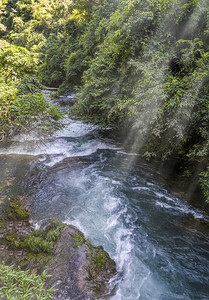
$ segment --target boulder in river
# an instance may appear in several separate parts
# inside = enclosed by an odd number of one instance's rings
[[[0,261],[5,260],[7,264],[13,264],[20,267],[25,270],[28,269],[39,274],[45,270],[49,276],[46,282],[46,288],[53,286],[56,290],[53,295],[52,299],[73,300],[78,300],[97,299],[109,292],[109,282],[116,274],[116,264],[102,247],[94,247],[90,242],[86,240],[82,232],[72,225],[67,225],[55,220],[49,220],[43,221],[38,230],[35,230],[33,223],[30,219],[29,202],[27,198],[19,196],[9,201],[3,212],[0,222]]]
[[[54,259],[49,262],[46,268],[48,274],[52,275],[48,280],[48,285],[57,288],[56,299],[96,299],[107,292],[108,292],[108,282],[116,273],[116,267],[115,263],[103,249],[102,247],[94,247],[87,241],[82,233],[78,229],[73,226],[67,226],[62,232],[60,237],[54,248]]]

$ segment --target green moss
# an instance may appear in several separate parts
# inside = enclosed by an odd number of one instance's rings
[[[22,267],[26,267],[31,266],[31,265],[39,270],[39,271],[43,269],[46,264],[52,259],[52,256],[46,253],[37,253],[39,254],[33,253],[29,253],[23,256],[23,257],[18,259],[18,264]]]
[[[12,211],[10,210],[5,210],[3,213],[3,219],[6,220],[15,220],[16,219],[13,209]]]
[[[4,239],[7,245],[11,248],[15,248],[22,249],[26,247],[26,245],[21,239],[21,237],[14,235],[7,235],[9,234],[5,235]]]
[[[12,242],[17,238],[13,235],[6,235],[5,238],[5,240],[9,242]]]
[[[10,201],[5,210],[3,212],[3,219],[8,220],[25,220],[29,218],[29,215],[26,209],[22,208],[21,207],[21,203],[17,202]]]
[[[91,246],[92,247],[91,251],[92,255],[90,258],[90,262],[88,270],[88,279],[91,280],[93,279],[91,278],[96,278],[98,273],[98,272],[106,270],[107,266],[107,265],[111,260],[108,254],[101,248],[95,248]]]
[[[20,207],[20,203],[18,202],[10,202],[9,205],[10,207],[15,209]]]
[[[83,246],[82,245],[85,241],[85,240],[84,236],[80,235],[75,235],[74,234],[73,239],[77,242],[73,244],[77,247]]]
[[[16,218],[19,220],[25,220],[29,218],[29,216],[28,212],[24,209],[20,208],[17,208],[13,211],[15,211]]]
[[[106,255],[105,251],[103,251],[99,253],[96,256],[92,257],[91,258],[91,259],[93,263],[94,267],[101,268],[105,267],[106,266],[107,258],[107,253]]]
[[[5,222],[0,222],[0,228],[5,228],[6,227]]]

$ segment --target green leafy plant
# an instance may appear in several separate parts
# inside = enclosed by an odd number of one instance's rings
[[[29,249],[29,251],[36,253],[40,253],[44,252],[49,253],[51,252],[53,248],[55,243],[59,238],[61,234],[61,231],[67,226],[57,220],[52,220],[50,225],[47,228],[46,232],[39,230],[34,230],[32,234],[27,236],[24,241],[25,246]]]
[[[45,289],[45,282],[48,276],[44,271],[41,275],[37,275],[28,271],[23,271],[19,268],[15,269],[13,265],[8,267],[3,261],[0,265],[0,298],[9,300],[16,299],[21,299],[30,300],[34,299],[47,300],[52,299],[53,292],[55,291],[53,288]]]
[[[35,253],[47,252],[48,254],[53,248],[53,243],[50,241],[44,239],[40,237],[36,237],[32,235],[29,235],[24,241],[24,242],[29,249],[31,251]]]
[[[57,241],[60,236],[60,230],[58,229],[53,229],[55,230],[51,230],[47,233],[46,238],[46,240],[50,242],[54,242]]]

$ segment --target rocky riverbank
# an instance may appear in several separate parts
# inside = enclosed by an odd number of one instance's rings
[[[28,269],[32,272],[39,274],[45,270],[51,276],[47,278],[46,288],[54,286],[56,290],[53,295],[53,299],[61,299],[65,300],[70,299],[97,299],[109,292],[109,280],[116,275],[116,264],[102,247],[95,247],[85,239],[84,235],[78,229],[71,225],[67,225],[55,220],[43,220],[35,230],[34,223],[30,217],[30,201],[25,197],[18,196],[9,200],[6,206],[3,210],[0,222],[0,262],[5,260],[7,264],[13,264],[20,267],[24,270]]]

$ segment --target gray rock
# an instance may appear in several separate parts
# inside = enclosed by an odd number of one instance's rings
[[[54,259],[50,261],[46,268],[47,273],[51,275],[48,280],[47,285],[49,286],[54,286],[57,290],[54,295],[55,299],[70,300],[91,299],[97,299],[104,294],[108,292],[109,286],[109,281],[116,273],[116,267],[115,263],[103,249],[102,247],[94,247],[87,241],[85,239],[83,235],[78,229],[73,226],[68,226],[62,233],[54,249]]]

